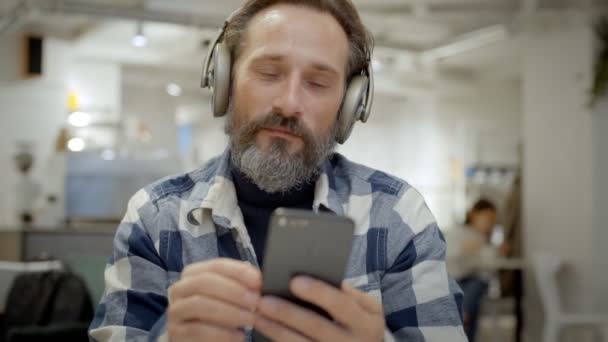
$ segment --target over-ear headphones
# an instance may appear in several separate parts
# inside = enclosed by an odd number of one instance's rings
[[[228,46],[222,41],[227,26],[238,11],[229,16],[211,45],[203,65],[201,84],[201,88],[209,88],[211,92],[211,105],[214,116],[219,117],[224,116],[228,109],[230,93],[232,58]],[[356,121],[366,122],[370,116],[373,99],[374,87],[374,82],[371,58],[371,46],[368,52],[366,67],[362,69],[358,75],[352,76],[348,83],[341,107],[338,113],[336,139],[338,143],[343,144],[349,137]]]

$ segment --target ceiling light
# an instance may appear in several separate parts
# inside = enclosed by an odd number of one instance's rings
[[[90,114],[82,112],[74,112],[69,115],[68,120],[69,124],[76,127],[83,127],[88,126],[91,122],[91,118]]]
[[[147,39],[143,32],[143,26],[142,22],[138,22],[136,28],[136,34],[132,37],[131,41],[132,45],[138,48],[142,48],[146,46],[147,44]]]
[[[175,83],[171,83],[167,85],[166,90],[169,95],[176,97],[180,96],[182,93],[182,87]]]
[[[70,151],[75,152],[79,152],[83,150],[86,146],[85,141],[81,138],[76,137],[69,140],[67,146]]]
[[[147,39],[145,36],[141,35],[135,35],[132,39],[132,45],[138,48],[142,48],[146,46],[147,44]]]

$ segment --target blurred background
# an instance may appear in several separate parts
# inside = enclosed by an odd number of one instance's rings
[[[465,274],[482,280],[486,290],[479,295],[478,341],[539,341],[555,332],[555,341],[608,341],[608,248],[608,92],[608,18],[607,0],[354,0],[377,43],[372,62],[377,85],[370,122],[357,125],[349,141],[337,150],[349,158],[403,178],[421,191],[447,237],[457,269],[463,269],[463,254],[476,261]],[[68,268],[82,278],[94,304],[103,290],[103,266],[112,249],[112,238],[131,194],[157,178],[193,169],[224,150],[227,139],[223,132],[223,120],[212,118],[208,91],[199,88],[202,63],[211,41],[227,16],[242,3],[237,0],[1,0],[0,5],[0,289],[0,313],[11,309],[6,304],[18,274],[56,267]],[[489,210],[495,214],[488,231],[472,230],[471,215]],[[485,199],[493,208],[470,210],[479,199]],[[472,247],[466,241],[471,232],[483,244]],[[33,260],[57,260],[61,263],[30,264]]]

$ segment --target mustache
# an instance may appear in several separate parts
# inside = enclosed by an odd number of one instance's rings
[[[299,119],[295,117],[286,117],[281,115],[277,113],[269,113],[257,121],[252,123],[256,128],[258,130],[266,127],[271,128],[281,128],[287,130],[293,134],[298,136],[305,135],[307,130],[303,125]]]
[[[272,112],[250,122],[241,129],[245,130],[239,135],[247,140],[252,139],[261,129],[268,128],[279,128],[287,130],[291,133],[302,138],[305,144],[309,144],[315,141],[314,134],[296,117],[286,117],[276,112]]]

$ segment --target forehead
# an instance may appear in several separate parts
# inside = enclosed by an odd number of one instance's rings
[[[496,213],[497,212],[493,209],[488,208],[486,209],[478,210],[477,212],[482,215],[495,215]]]
[[[300,5],[284,4],[278,4],[270,7],[256,14],[248,25],[241,57],[245,59],[258,57],[264,55],[280,56],[295,61],[320,65],[324,64],[341,71],[345,70],[348,57],[348,40],[345,32],[335,18],[329,13]]]

